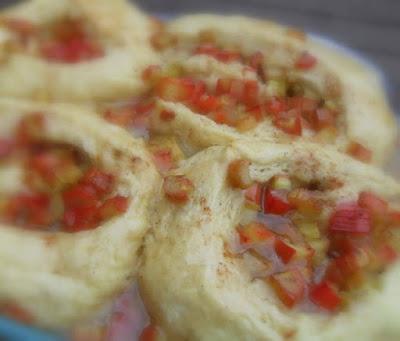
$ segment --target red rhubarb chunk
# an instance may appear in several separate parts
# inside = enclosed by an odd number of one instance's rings
[[[372,226],[370,212],[366,209],[361,207],[356,203],[345,203],[337,206],[330,218],[329,223],[329,230],[333,232],[365,233],[369,233]]]
[[[100,221],[104,221],[110,219],[123,213],[127,211],[128,205],[128,198],[123,196],[118,195],[116,196],[108,199],[102,204],[98,210],[98,217]]]
[[[340,297],[335,289],[329,282],[323,282],[317,285],[316,285],[311,289],[310,294],[310,299],[318,306],[325,309],[330,311],[334,311],[341,305],[342,301],[341,297]]]
[[[375,217],[382,217],[386,215],[388,210],[388,202],[382,198],[370,192],[361,192],[359,195],[358,201],[358,205],[366,209]]]
[[[286,191],[278,190],[270,190],[268,189],[264,191],[263,206],[263,212],[268,213],[280,215],[284,215],[291,210],[291,206],[288,200]]]
[[[249,245],[266,242],[274,239],[274,233],[268,230],[266,226],[257,222],[253,222],[243,226],[239,226],[238,231],[240,239],[240,243],[245,245]]]
[[[277,238],[275,242],[275,251],[280,258],[285,264],[289,263],[296,253],[296,250],[291,246],[281,239]]]
[[[317,59],[314,56],[307,52],[304,52],[297,60],[295,64],[295,67],[300,70],[304,70],[304,71],[312,69],[317,63]]]
[[[20,221],[29,226],[36,227],[47,227],[51,223],[53,219],[50,210],[50,197],[45,194],[37,193],[39,194],[21,194],[17,195],[10,199],[7,205],[5,210],[6,214],[6,218],[12,221]]]
[[[281,112],[275,116],[273,120],[273,124],[278,128],[287,134],[299,136],[302,135],[302,125],[301,116],[299,112],[295,109],[285,112]]]
[[[166,148],[165,149],[161,149],[154,152],[153,153],[153,159],[155,163],[158,170],[163,173],[169,170],[175,166],[171,150]]]
[[[303,277],[299,271],[295,269],[280,273],[275,274],[270,277],[270,283],[275,291],[277,295],[284,305],[290,308],[294,307],[297,304],[304,298],[306,287],[306,283]]]
[[[167,101],[176,102],[181,102],[188,101],[193,99],[195,94],[199,92],[195,82],[188,79],[184,79],[167,77],[161,79],[158,83],[155,90],[156,95],[162,99]]]
[[[91,229],[95,228],[98,222],[97,219],[98,213],[98,209],[97,205],[93,206],[80,206],[66,209],[62,220],[63,226],[63,230],[67,232],[77,232]]]
[[[361,144],[356,142],[351,142],[347,149],[347,153],[357,159],[366,163],[369,163],[372,159],[372,151],[362,145]]]
[[[261,201],[262,188],[261,187],[259,184],[255,184],[245,190],[245,196],[246,200],[258,206],[260,205]]]
[[[0,160],[7,157],[13,152],[15,144],[11,140],[7,139],[0,139]]]
[[[98,204],[98,199],[96,191],[94,187],[90,185],[80,184],[76,184],[67,190],[62,194],[63,198],[64,206],[68,208],[83,207],[96,207]]]
[[[51,41],[43,43],[41,47],[41,53],[44,58],[50,61],[56,62],[69,63],[76,63],[89,60],[95,59],[103,56],[104,53],[99,45],[95,43],[85,39],[73,39],[67,42],[59,41]]]
[[[165,195],[167,199],[174,203],[180,204],[184,204],[189,200],[190,196],[194,189],[193,183],[187,178],[181,175],[175,176],[168,176],[164,179],[163,188]]]
[[[139,341],[156,341],[157,339],[157,328],[153,325],[147,325],[149,326],[145,327],[140,336]]]
[[[102,196],[110,192],[114,185],[115,180],[113,175],[106,173],[95,168],[93,168],[88,171],[85,174],[80,183],[90,186],[95,190],[97,195]]]

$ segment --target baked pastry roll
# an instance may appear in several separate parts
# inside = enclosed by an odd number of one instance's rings
[[[396,131],[395,118],[388,105],[380,79],[371,68],[336,49],[330,48],[298,31],[272,23],[240,17],[228,17],[208,15],[197,15],[179,18],[167,24],[153,40],[154,45],[163,55],[165,65],[161,70],[154,66],[149,68],[144,75],[154,86],[152,93],[158,100],[159,115],[154,116],[154,127],[163,132],[172,132],[193,145],[197,150],[211,145],[226,144],[239,138],[259,139],[282,142],[290,142],[301,137],[319,143],[335,144],[338,148],[362,160],[380,164],[389,156],[394,146]]]
[[[211,147],[188,160],[164,180],[164,196],[155,204],[157,208],[151,232],[146,236],[141,273],[139,279],[142,294],[151,317],[169,339],[212,340],[394,340],[399,338],[400,328],[397,322],[400,266],[397,260],[399,249],[399,204],[400,185],[380,171],[340,153],[311,144],[275,145],[240,143],[233,148]]]
[[[121,95],[134,93],[144,88],[140,75],[143,67],[157,58],[150,45],[150,37],[155,24],[144,14],[124,0],[109,1],[103,0],[88,1],[82,0],[32,0],[2,11],[0,15],[0,52],[1,56],[0,71],[0,95],[4,96],[48,100],[59,100],[76,101],[93,99],[98,100],[108,99]]]
[[[138,263],[138,250],[148,226],[148,204],[159,184],[159,176],[142,141],[133,138],[120,128],[107,124],[93,113],[71,105],[46,105],[1,99],[0,104],[1,111],[0,144],[0,269],[0,312],[28,323],[51,328],[67,328],[88,319],[127,287],[135,275]]]

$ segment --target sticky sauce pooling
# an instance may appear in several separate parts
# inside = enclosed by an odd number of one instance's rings
[[[249,269],[253,277],[263,281],[272,288],[280,302],[289,309],[297,309],[301,311],[333,313],[345,308],[364,287],[378,285],[380,276],[398,257],[400,248],[398,228],[400,224],[400,211],[394,209],[382,198],[370,192],[361,192],[356,201],[342,202],[334,202],[324,199],[323,193],[342,185],[336,181],[323,185],[316,183],[307,183],[285,175],[278,175],[266,183],[253,185],[244,191],[246,206],[241,221],[237,227],[237,241],[232,250],[237,256],[249,260]],[[237,188],[237,162],[231,164],[229,180]]]

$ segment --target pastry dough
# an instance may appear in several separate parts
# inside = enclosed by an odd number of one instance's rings
[[[33,112],[42,112],[45,119],[44,139],[54,142],[66,143],[81,149],[92,159],[107,171],[116,175],[116,193],[130,198],[128,208],[123,214],[100,225],[96,229],[74,233],[30,231],[0,224],[0,302],[9,301],[17,304],[34,317],[33,324],[53,328],[67,328],[89,318],[130,284],[137,270],[139,248],[142,242],[142,238],[148,227],[148,205],[159,183],[159,176],[142,141],[133,138],[120,128],[105,123],[92,113],[82,108],[69,105],[45,105],[27,102],[18,102],[0,99],[1,117],[0,137],[8,137],[19,119]],[[8,193],[13,182],[18,183],[18,177],[12,169],[7,173]]]
[[[157,58],[150,45],[150,37],[154,28],[151,20],[144,14],[124,0],[109,1],[105,0],[86,1],[82,0],[32,0],[1,12],[1,21],[12,20],[23,20],[38,26],[47,25],[66,17],[78,17],[91,27],[100,40],[100,44],[104,49],[104,56],[87,61],[71,64],[67,63],[49,62],[42,58],[17,50],[8,52],[9,44],[16,38],[6,25],[2,24],[0,31],[0,48],[1,52],[0,75],[0,95],[4,96],[45,100],[57,100],[76,101],[93,99],[98,100],[109,99],[142,91],[144,86],[140,76],[143,69],[148,63],[156,62]]]
[[[345,151],[350,141],[358,142],[373,152],[372,162],[381,165],[390,155],[393,150],[396,136],[396,125],[394,117],[387,103],[383,87],[377,74],[370,68],[360,62],[301,33],[274,23],[236,16],[230,17],[211,15],[194,15],[180,18],[167,24],[167,32],[175,37],[176,42],[164,51],[164,60],[175,68],[183,69],[188,76],[205,80],[209,86],[219,78],[257,79],[256,74],[238,62],[223,63],[212,57],[205,55],[193,55],[193,50],[205,39],[210,39],[218,46],[222,46],[229,50],[239,51],[247,56],[259,51],[265,55],[264,68],[268,78],[273,76],[277,71],[282,72],[292,82],[302,84],[317,92],[323,100],[335,103],[342,113],[338,119],[338,135],[334,142],[340,150]],[[289,142],[292,138],[274,127],[269,120],[264,120],[254,128],[243,132],[224,124],[218,124],[204,115],[196,115],[187,107],[178,103],[160,101],[160,107],[176,113],[176,118],[167,122],[155,118],[155,127],[163,132],[170,131],[194,145],[198,149],[213,145],[227,144],[239,138],[262,139],[270,141]],[[305,50],[317,58],[318,62],[314,67],[308,70],[297,69],[292,66]],[[267,81],[265,92],[272,94],[277,91]],[[313,138],[319,144],[321,139]]]
[[[248,144],[242,142],[234,149],[222,147],[212,147],[187,160],[174,174],[183,174],[193,182],[195,189],[187,205],[179,206],[164,199],[156,202],[157,212],[153,218],[153,230],[146,238],[143,259],[144,264],[139,277],[143,299],[156,323],[165,331],[168,339],[209,340],[283,340],[290,336],[292,340],[395,340],[399,338],[400,328],[397,319],[399,311],[399,287],[400,265],[396,264],[382,275],[379,287],[368,287],[364,293],[353,300],[348,309],[333,316],[288,310],[281,305],[262,280],[252,278],[241,260],[231,255],[226,245],[235,230],[244,201],[241,192],[230,187],[226,181],[228,164],[233,160],[243,158],[251,161],[250,175],[253,180],[264,182],[277,174],[287,174],[307,181],[316,180],[323,182],[333,177],[343,183],[343,187],[324,193],[325,197],[335,200],[355,200],[360,191],[371,191],[393,202],[400,194],[400,185],[380,171],[334,151],[309,144],[280,145]]]

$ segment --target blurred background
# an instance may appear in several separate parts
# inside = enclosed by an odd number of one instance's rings
[[[290,25],[300,27],[311,33],[316,33],[353,49],[373,63],[382,70],[387,80],[387,86],[390,98],[396,111],[400,114],[400,0],[248,0],[135,0],[140,6],[153,14],[171,17],[178,14],[184,14],[192,12],[213,12],[227,14],[244,14],[278,21]],[[0,6],[18,2],[14,0],[0,0]]]

